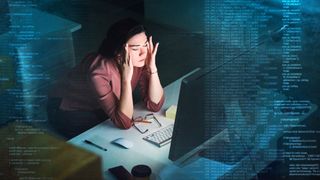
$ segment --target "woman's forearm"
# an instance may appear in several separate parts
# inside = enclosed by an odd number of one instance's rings
[[[119,104],[119,110],[128,117],[131,118],[132,118],[133,114],[133,106],[131,82],[129,81],[122,81],[121,92]]]
[[[163,95],[163,89],[158,75],[157,70],[152,70],[150,74],[149,85],[149,97],[152,102],[157,103],[161,100],[161,98]]]

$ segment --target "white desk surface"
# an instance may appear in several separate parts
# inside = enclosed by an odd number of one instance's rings
[[[111,121],[108,120],[101,123],[79,135],[67,141],[72,144],[93,152],[102,157],[102,166],[105,179],[114,179],[114,177],[107,171],[109,168],[121,165],[125,167],[130,172],[135,165],[141,164],[145,164],[151,167],[151,168],[154,173],[152,176],[159,173],[167,165],[172,164],[172,161],[168,159],[170,144],[168,144],[160,148],[142,139],[145,136],[156,130],[149,130],[149,132],[142,134],[133,127],[128,130],[122,130],[115,127]],[[177,105],[179,94],[181,81],[187,74],[170,84],[164,88],[165,94],[165,102],[161,110],[155,114],[158,119],[161,123],[163,128],[164,127],[175,122],[173,120],[165,118],[164,115],[165,110],[172,105]],[[133,142],[134,146],[129,149],[125,149],[110,143],[115,139],[123,137]],[[93,146],[87,144],[83,142],[86,139],[93,139],[97,137],[109,150],[104,151]],[[142,103],[139,103],[134,106],[134,117],[151,113],[143,107]]]

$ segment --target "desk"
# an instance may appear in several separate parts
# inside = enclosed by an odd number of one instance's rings
[[[252,142],[254,145],[241,159],[233,164],[225,164],[217,160],[200,157],[189,164],[185,164],[179,168],[173,162],[168,159],[170,144],[160,148],[141,139],[148,134],[141,134],[134,128],[127,130],[121,130],[115,127],[111,121],[106,121],[70,140],[69,143],[82,147],[99,155],[102,157],[103,165],[104,177],[108,179],[113,179],[113,176],[106,170],[113,166],[123,165],[129,172],[134,165],[143,164],[150,166],[153,172],[153,179],[159,178],[170,179],[215,179],[219,178],[224,179],[230,179],[234,178],[241,179],[248,179],[253,177],[266,166],[277,158],[278,150],[277,143],[278,139],[282,136],[284,131],[289,129],[306,118],[317,109],[316,105],[310,103],[310,111],[304,114],[297,116],[280,112],[280,107],[271,105],[278,101],[287,99],[284,95],[267,89],[258,89],[258,95],[264,98],[264,106],[274,108],[270,113],[274,114],[270,118],[267,124],[251,124],[247,123],[241,114],[241,109],[237,99],[229,101],[224,104],[227,114],[224,116],[228,126],[225,130],[211,138],[206,142],[192,150],[190,154],[206,147],[210,147],[210,144],[214,145],[214,142],[219,139],[228,139],[226,134],[232,133],[242,129],[247,129],[242,133],[239,131],[242,138],[248,139],[253,138]],[[164,112],[170,105],[177,104],[180,90],[180,84],[185,75],[165,88],[166,101],[161,111],[155,114],[163,126],[173,123],[174,121],[164,118]],[[118,137],[124,137],[134,143],[134,147],[130,149],[124,149],[109,143]],[[108,151],[105,152],[95,147],[88,145],[83,142],[86,139],[102,139],[101,144],[107,145]],[[150,113],[143,107],[142,103],[137,103],[134,108],[135,110],[134,117]],[[230,136],[231,141],[239,145],[231,149],[230,152],[241,150],[241,144],[243,144],[243,140]],[[298,119],[298,121],[292,122],[289,127],[280,120],[293,118]],[[257,115],[261,115],[261,113],[270,112],[260,107],[261,111],[257,111]],[[250,129],[255,128],[255,134],[245,133]],[[240,150],[235,148],[240,146]],[[154,132],[152,130],[148,133]]]
[[[168,165],[172,164],[172,161],[168,159],[170,144],[168,144],[160,148],[142,139],[141,138],[154,131],[143,134],[139,133],[135,128],[131,128],[128,130],[121,130],[114,126],[110,120],[107,120],[79,135],[69,140],[70,143],[93,152],[102,157],[102,163],[103,173],[105,170],[104,179],[115,179],[107,170],[112,167],[122,165],[130,172],[133,166],[140,164],[145,164],[151,167],[152,171],[154,172],[153,176],[156,177],[155,174],[157,174]],[[186,76],[192,73],[191,71],[190,73],[180,78],[164,88],[164,91],[166,98],[165,102],[161,110],[155,114],[158,119],[164,127],[165,126],[173,123],[174,121],[164,117],[164,112],[170,105],[177,104],[178,102],[181,80]],[[83,142],[86,139],[97,137],[102,137],[105,142],[102,142],[107,145],[108,151],[103,151],[95,147],[89,145]],[[124,137],[134,143],[134,148],[126,149],[111,144],[111,141],[120,137]],[[144,108],[142,103],[139,103],[134,106],[134,117],[150,113]]]

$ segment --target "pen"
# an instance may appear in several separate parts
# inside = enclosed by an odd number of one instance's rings
[[[84,142],[91,145],[96,147],[105,151],[107,151],[107,149],[100,146],[88,140],[84,140]]]

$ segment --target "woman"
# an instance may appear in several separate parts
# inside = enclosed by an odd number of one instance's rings
[[[48,119],[55,129],[62,133],[65,137],[70,138],[84,131],[110,117],[114,124],[121,129],[129,129],[133,124],[133,100],[132,93],[138,83],[142,97],[147,109],[155,112],[160,110],[164,102],[164,95],[157,71],[156,62],[156,55],[159,43],[153,44],[152,37],[148,38],[144,27],[136,21],[128,18],[117,22],[111,26],[97,53],[90,54],[68,74],[63,86],[60,85],[59,88],[64,87],[62,92],[55,91],[52,96],[57,98],[50,98],[48,105]]]

